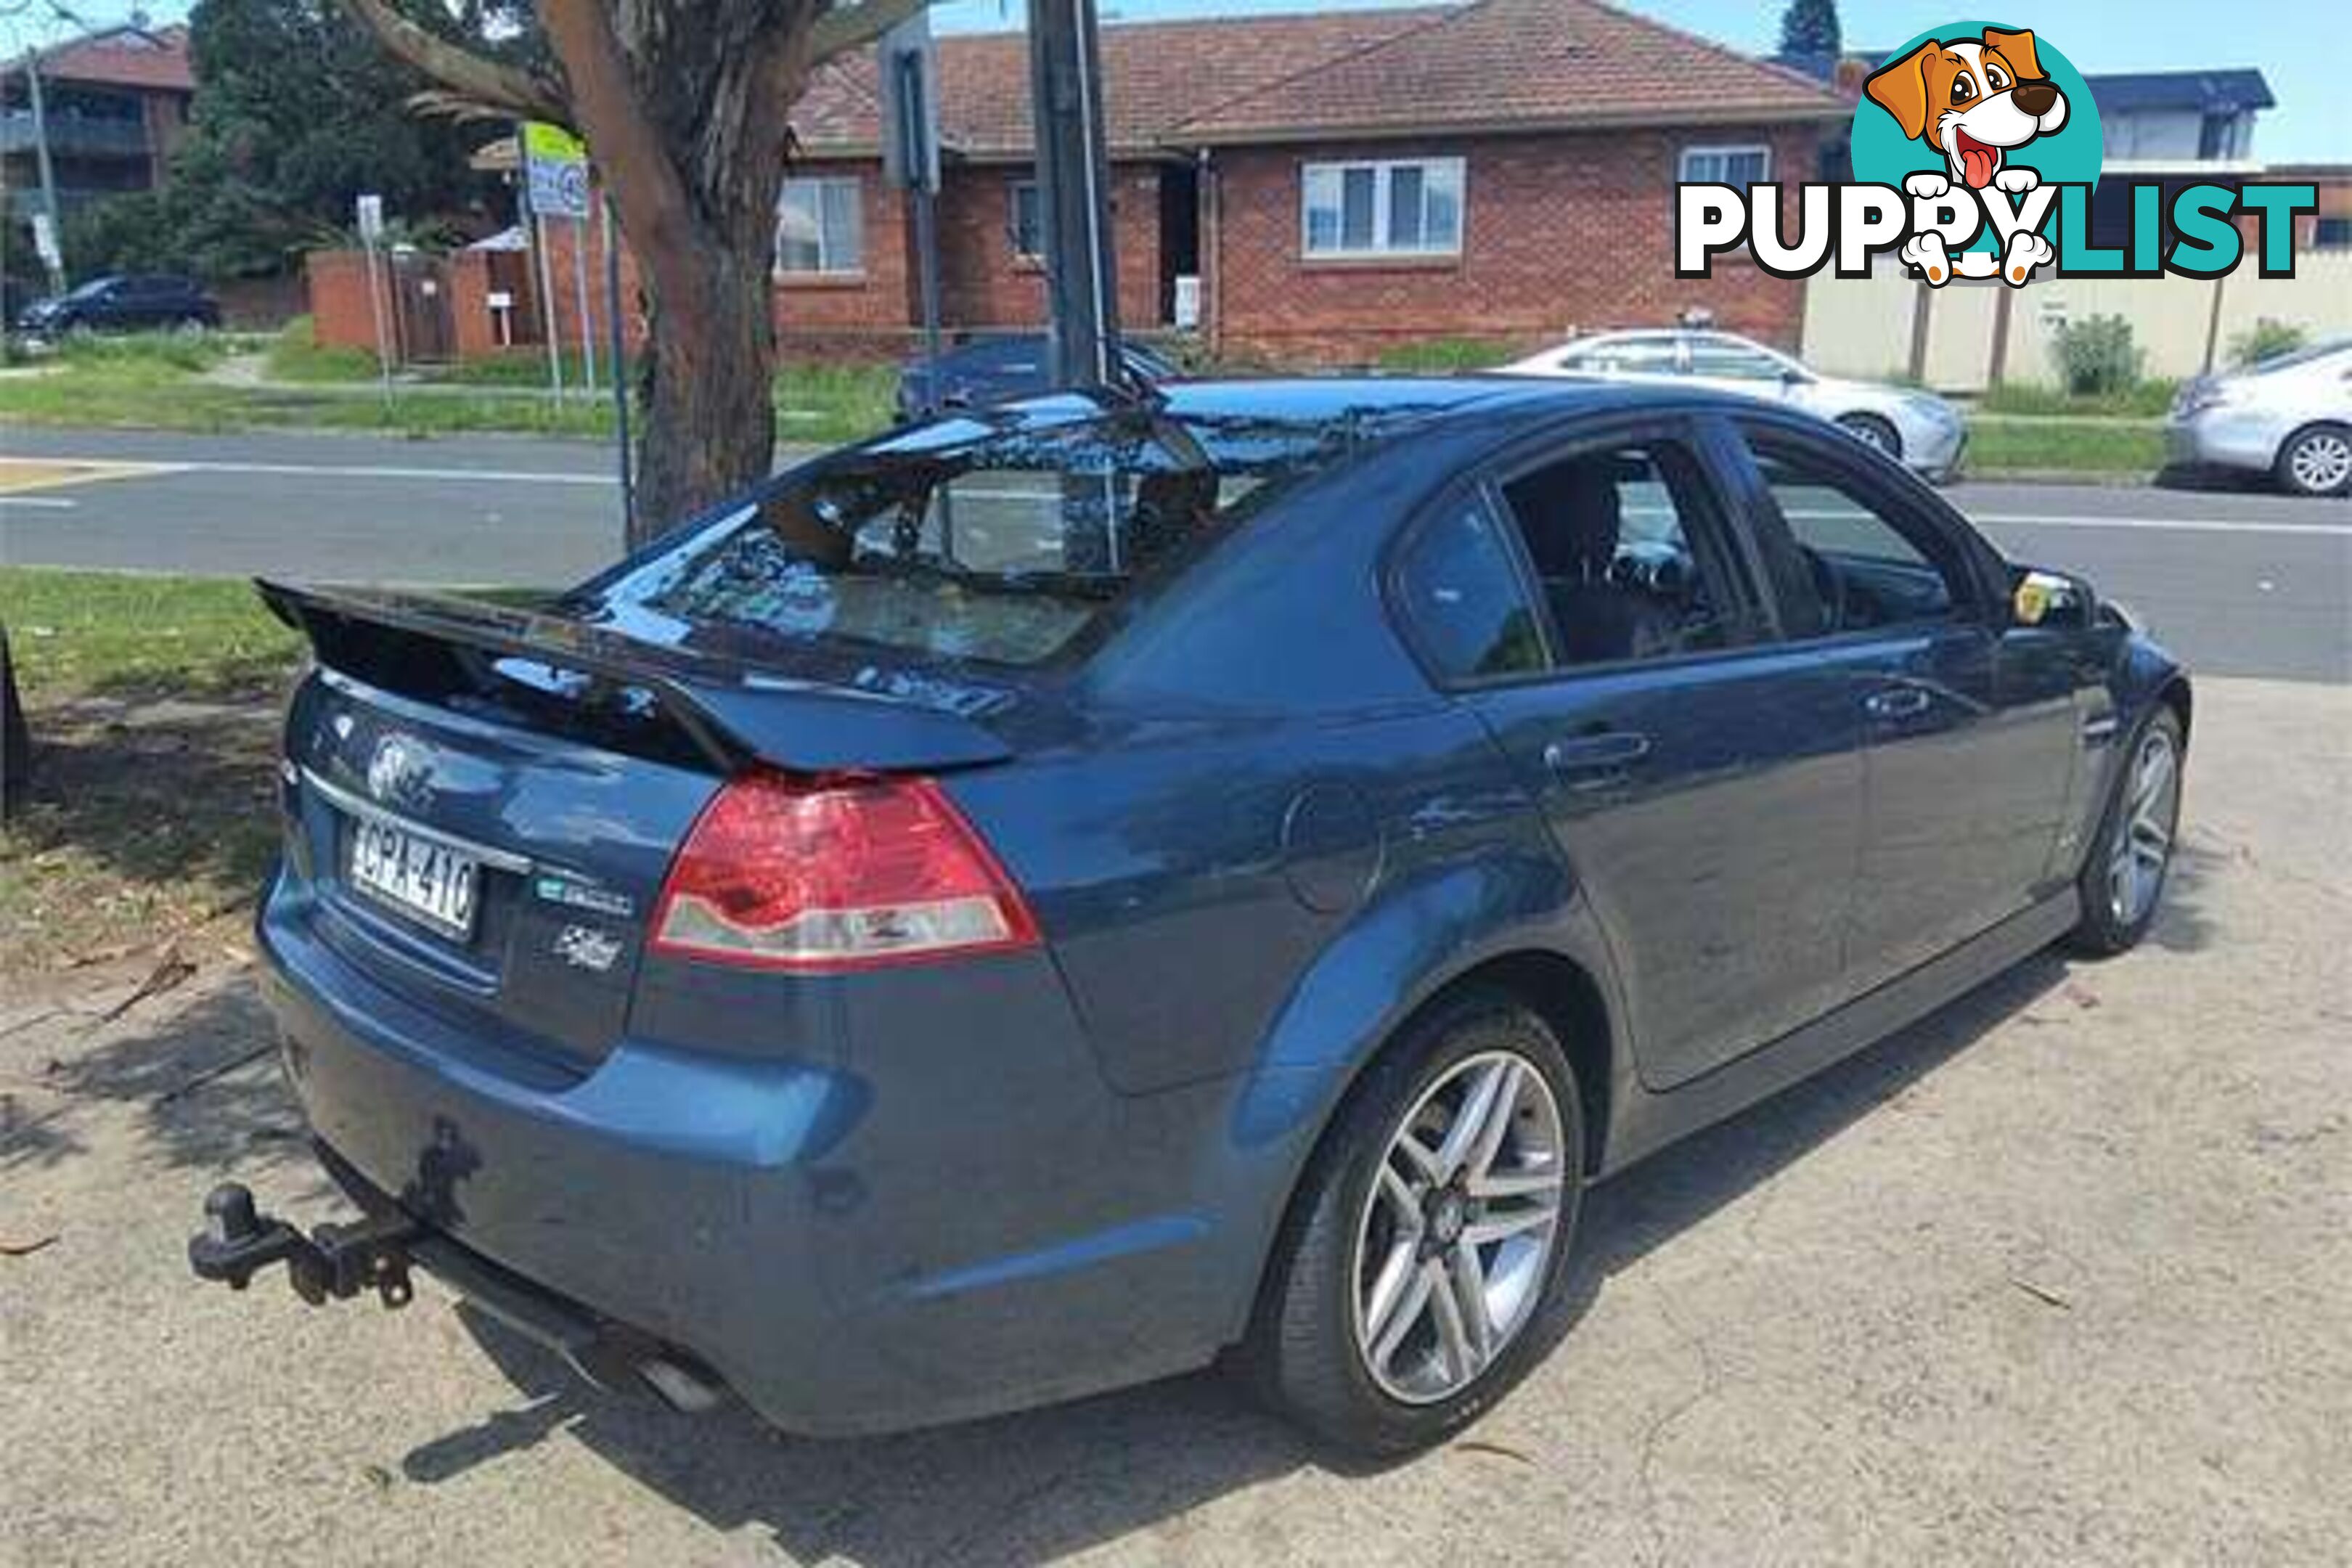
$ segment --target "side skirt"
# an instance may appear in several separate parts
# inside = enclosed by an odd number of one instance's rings
[[[1748,1108],[1925,1016],[2054,942],[2077,923],[2081,906],[2071,883],[2059,892],[1930,961],[1773,1042],[1690,1082],[1664,1092],[1641,1092],[1624,1105],[1611,1136],[1603,1175],[1612,1174],[1676,1141]]]

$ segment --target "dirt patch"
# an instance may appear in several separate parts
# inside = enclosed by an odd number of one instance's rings
[[[234,930],[265,874],[278,840],[273,773],[278,709],[269,700],[137,702],[87,699],[35,710],[36,765],[26,800],[0,842],[0,977],[15,998],[32,977],[164,948],[224,923]]]

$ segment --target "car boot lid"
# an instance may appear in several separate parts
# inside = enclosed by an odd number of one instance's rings
[[[664,646],[563,616],[454,595],[379,588],[299,586],[257,578],[256,587],[274,615],[309,637],[322,665],[341,670],[358,647],[404,637],[473,650],[647,694],[716,768],[729,772],[753,762],[809,773],[950,768],[1002,761],[1013,754],[1010,743],[983,721],[1013,701],[1006,689],[902,670],[862,668],[845,680],[818,680],[678,647]]]

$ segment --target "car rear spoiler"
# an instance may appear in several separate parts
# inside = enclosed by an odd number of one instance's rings
[[[1005,760],[1012,746],[977,720],[986,700],[962,701],[966,688],[938,700],[802,679],[679,648],[663,647],[563,616],[451,595],[372,588],[302,587],[256,578],[257,592],[273,615],[308,637],[321,665],[365,680],[366,655],[404,640],[525,660],[645,692],[714,765],[730,772],[754,761],[803,772],[874,771],[966,766]]]

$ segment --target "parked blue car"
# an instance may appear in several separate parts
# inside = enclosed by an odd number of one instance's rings
[[[361,1221],[306,1239],[225,1188],[192,1250],[199,1273],[237,1279],[282,1260],[313,1300],[374,1289],[396,1304],[415,1262],[597,1375],[697,1407],[730,1390],[783,1429],[847,1435],[978,1415],[1232,1360],[1280,1408],[1333,1443],[1391,1454],[1442,1440],[1502,1395],[1552,1342],[1585,1186],[1878,1038],[2055,940],[2107,953],[2137,942],[2155,917],[2176,830],[2191,696],[2182,669],[2080,581],[2011,564],[1916,478],[1806,415],[1675,388],[1491,379],[1178,384],[1151,397],[1052,395],[902,429],[786,472],[534,613],[414,594],[263,587],[318,655],[290,707],[283,772],[284,856],[257,922],[289,1080]]]

